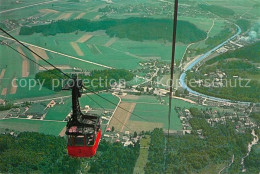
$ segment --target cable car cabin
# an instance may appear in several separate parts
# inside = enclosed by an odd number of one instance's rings
[[[67,139],[67,148],[69,156],[76,157],[91,157],[95,155],[100,141],[101,136],[100,121],[99,117],[95,116],[83,115],[79,123],[77,124],[72,125],[68,126],[66,131]]]

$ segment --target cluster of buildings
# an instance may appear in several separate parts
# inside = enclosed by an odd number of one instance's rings
[[[157,15],[168,16],[168,17],[172,16],[173,10],[173,6],[166,3],[161,3],[161,5],[154,6],[150,4],[142,3],[141,3],[137,5],[132,5],[128,4],[127,6],[108,6],[99,10],[100,13],[101,11],[104,15],[111,14],[142,14],[145,16],[152,16]]]
[[[184,136],[186,134],[190,134],[192,129],[191,124],[190,126],[189,119],[193,118],[192,117],[192,116],[189,110],[187,109],[183,110],[179,107],[176,108],[176,109],[179,115],[179,117],[181,121],[183,128],[183,132]]]
[[[231,110],[229,111],[221,112],[216,110],[208,109],[210,110],[203,111],[205,115],[205,119],[209,125],[213,127],[217,124],[224,124],[224,126],[227,122],[231,122],[236,125],[235,128],[237,132],[244,133],[246,129],[253,129],[257,127],[257,124],[251,120],[249,116],[254,106],[242,106],[238,109],[234,108],[236,106],[232,105],[229,105],[228,110]],[[194,117],[193,116],[190,111],[190,110],[183,108],[179,107],[175,108],[178,114],[182,124],[183,128],[183,134],[190,134],[192,129],[191,124],[190,126],[189,120]],[[197,132],[200,136],[203,133],[199,132],[202,130],[197,130]]]
[[[147,77],[145,78],[151,78],[157,70],[158,72],[158,74],[162,75],[171,73],[170,72],[170,65],[164,62],[162,62],[155,60],[151,60],[147,62],[143,62],[139,63],[140,68],[134,72],[137,73],[142,73],[146,74]]]
[[[192,6],[184,4],[180,4],[180,7],[183,7],[178,9],[180,9],[179,11],[179,15],[182,16],[193,17],[195,18],[199,16],[212,16],[212,14],[208,12],[206,12],[198,8],[195,8]]]
[[[12,108],[7,114],[5,117],[6,118],[19,118],[34,119],[43,120],[47,114],[49,108],[55,107],[56,103],[54,100],[49,101],[51,102],[45,103],[35,103],[25,106],[21,106]],[[59,104],[65,104],[61,102],[60,102]]]
[[[4,20],[3,23],[7,29],[8,30],[12,30],[16,29],[19,25],[19,23],[15,20],[11,19],[13,20],[6,19],[8,20]]]
[[[241,37],[237,37],[234,41],[231,41],[226,44],[220,48],[215,51],[219,54],[222,54],[227,52],[231,50],[232,51],[236,50],[237,49],[241,48],[245,46],[246,42],[241,39]]]
[[[40,20],[40,16],[32,16],[25,18],[21,19],[21,21],[22,21],[24,25],[29,24],[48,24],[54,21],[54,20],[49,19],[47,20]]]
[[[133,145],[139,141],[141,137],[137,135],[136,136],[132,136],[129,131],[126,131],[122,133],[123,132],[116,132],[112,131],[112,129],[111,128],[107,128],[105,134],[104,133],[104,138],[109,141],[114,142],[122,143],[124,146],[128,146],[130,145],[135,146]]]

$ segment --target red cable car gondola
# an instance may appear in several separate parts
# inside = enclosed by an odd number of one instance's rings
[[[74,78],[73,83],[74,84],[67,85],[72,87],[68,88],[65,89],[72,89],[72,114],[67,124],[66,130],[67,140],[67,148],[69,156],[76,157],[91,157],[95,155],[101,138],[101,129],[100,127],[101,121],[99,117],[94,115],[88,115],[90,114],[85,115],[81,112],[78,98],[81,97],[82,83],[82,81],[77,79],[78,78]]]

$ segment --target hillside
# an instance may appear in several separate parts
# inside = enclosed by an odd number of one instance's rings
[[[187,79],[191,79],[202,80],[202,83],[194,85],[188,84],[190,88],[198,92],[211,96],[228,99],[236,101],[259,102],[260,100],[260,92],[259,94],[260,83],[259,79],[260,73],[259,67],[260,59],[259,60],[260,54],[258,50],[260,46],[260,41],[253,44],[233,51],[231,51],[226,53],[207,61],[196,73],[190,72],[187,73]],[[222,73],[221,72],[225,73],[224,77],[219,81],[218,73]]]
[[[208,65],[212,64],[216,62],[221,61],[225,59],[231,58],[246,59],[255,63],[260,63],[260,58],[259,60],[260,54],[260,52],[258,51],[260,47],[260,41],[257,42],[251,45],[246,46],[242,48],[238,49],[237,50],[228,52],[216,57],[215,58],[208,61],[205,63]]]

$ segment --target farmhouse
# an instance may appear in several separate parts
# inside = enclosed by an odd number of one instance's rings
[[[50,108],[55,106],[56,104],[56,103],[53,99],[47,106],[47,108]]]

